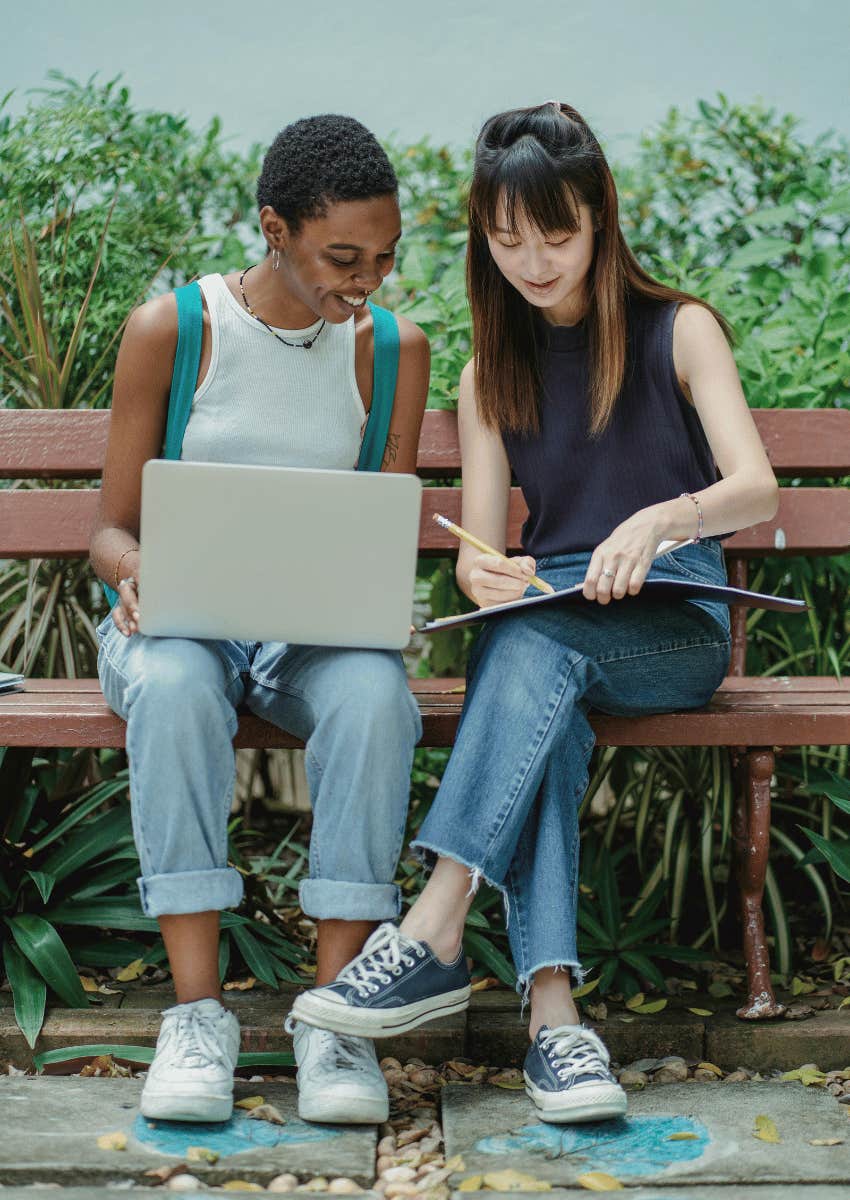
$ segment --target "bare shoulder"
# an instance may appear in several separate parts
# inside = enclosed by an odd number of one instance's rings
[[[430,358],[430,347],[427,337],[421,328],[412,321],[397,313],[396,317],[399,333],[400,352],[412,358]]]
[[[172,355],[176,346],[178,325],[176,297],[172,291],[147,301],[133,310],[129,318],[125,333],[125,339],[138,347],[160,352],[171,351]]]
[[[727,345],[723,330],[712,312],[701,304],[693,303],[683,303],[677,311],[674,323],[674,349],[690,350],[721,343]]]

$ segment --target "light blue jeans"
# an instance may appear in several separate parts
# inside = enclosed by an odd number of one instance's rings
[[[652,600],[640,595],[609,603],[537,608],[488,620],[471,655],[465,701],[456,743],[437,794],[412,846],[426,863],[442,855],[469,867],[473,888],[481,876],[503,893],[510,945],[518,976],[518,987],[525,995],[536,971],[544,967],[568,967],[581,982],[576,933],[579,850],[578,811],[588,782],[588,763],[595,739],[586,715],[590,706],[616,716],[702,707],[726,675],[730,648],[728,606],[717,602]],[[681,549],[654,564],[649,576],[726,583],[720,542],[710,540]],[[585,553],[538,559],[537,571],[559,589],[583,581],[590,555]]]
[[[393,652],[248,642],[149,637],[138,633],[126,640],[109,617],[98,627],[100,682],[108,705],[126,721],[133,828],[142,870],[139,885],[143,910],[149,917],[224,909],[238,904],[244,891],[241,875],[227,864],[227,827],[235,779],[234,737],[241,705],[306,742],[306,769],[314,813],[308,877],[300,883],[299,898],[303,912],[317,919],[384,920],[398,916],[401,896],[393,882],[405,829],[413,751],[422,731],[418,707],[410,694],[401,656]]]

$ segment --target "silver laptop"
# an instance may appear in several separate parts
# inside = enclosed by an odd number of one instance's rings
[[[142,472],[140,630],[147,635],[288,642],[304,644],[401,649],[409,640],[417,555],[422,487],[418,478],[410,475],[149,460]]]

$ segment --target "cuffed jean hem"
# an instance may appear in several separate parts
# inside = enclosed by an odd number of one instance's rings
[[[242,899],[244,887],[242,877],[234,867],[172,873],[141,877],[137,880],[143,912],[149,917],[158,917],[164,915],[181,915],[209,911],[219,911],[237,906]]]
[[[305,915],[318,920],[331,919],[356,921],[383,921],[397,918],[401,911],[401,894],[396,884],[383,884],[313,878],[301,880],[299,887],[299,903]]]

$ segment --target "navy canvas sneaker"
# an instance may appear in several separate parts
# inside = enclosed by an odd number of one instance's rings
[[[533,1100],[540,1120],[557,1123],[576,1123],[615,1118],[624,1115],[627,1107],[626,1094],[610,1072],[608,1051],[596,1033],[581,1025],[565,1025],[552,1029],[542,1026],[527,1053],[524,1065],[524,1075],[527,1094]]]
[[[343,969],[332,984],[310,990],[296,997],[291,1014],[293,1018],[307,1024],[340,1033],[372,1038],[388,1037],[410,1030],[430,1020],[460,1011],[467,1007],[471,991],[469,973],[462,948],[454,963],[445,963],[438,959],[426,943],[407,937],[391,922],[380,925],[368,939],[362,952]]]

